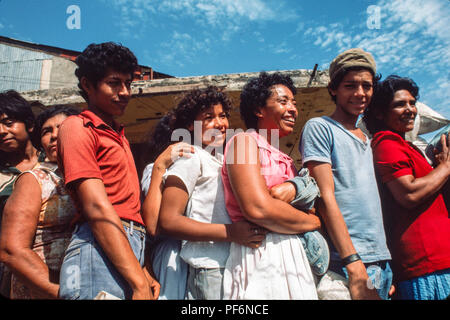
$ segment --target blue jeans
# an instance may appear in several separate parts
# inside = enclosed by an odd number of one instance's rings
[[[388,261],[377,261],[379,262],[366,263],[364,264],[366,268],[368,276],[372,282],[368,283],[368,287],[372,289],[375,288],[377,291],[381,299],[386,300],[390,299],[388,295],[390,289],[392,284],[392,280],[393,274],[390,265]],[[347,271],[340,261],[333,261],[333,259],[330,263],[329,270],[337,273],[343,276],[348,279]]]
[[[72,236],[70,244],[66,250],[60,274],[60,290],[59,294],[61,299],[70,299],[91,300],[96,297],[99,292],[103,290],[121,299],[131,299],[132,295],[132,289],[126,281],[119,273],[107,257],[95,239],[88,222],[76,226]],[[124,225],[124,229],[127,234],[128,240],[136,257],[142,266],[144,266],[144,255],[146,236],[144,232],[136,230]]]
[[[399,282],[398,287],[400,298],[404,300],[444,300],[450,298],[450,269],[445,269],[408,280]]]
[[[319,231],[311,231],[303,234],[299,234],[298,236],[300,239],[305,250],[306,255],[312,271],[315,275],[320,276],[324,275],[328,269],[330,260],[330,253],[327,242]]]

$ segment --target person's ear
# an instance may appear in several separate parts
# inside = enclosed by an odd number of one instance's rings
[[[337,90],[332,89],[330,86],[331,83],[329,83],[327,87],[327,88],[329,92],[332,96],[336,97],[337,91]]]
[[[93,85],[91,83],[87,78],[83,76],[80,80],[80,82],[81,86],[86,93],[89,94],[92,89]]]
[[[261,107],[257,109],[254,113],[257,118],[262,118],[263,116],[262,109]]]

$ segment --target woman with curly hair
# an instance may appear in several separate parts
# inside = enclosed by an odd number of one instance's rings
[[[319,229],[321,224],[317,216],[296,209],[285,201],[272,197],[271,188],[295,177],[297,173],[292,159],[277,148],[277,138],[286,136],[292,133],[298,113],[296,107],[295,95],[296,91],[291,78],[278,73],[270,74],[263,72],[258,77],[251,80],[244,87],[241,94],[240,113],[249,131],[235,135],[227,144],[225,150],[225,164],[222,169],[222,178],[224,185],[226,206],[233,222],[249,221],[261,227],[254,229],[255,234],[269,230],[264,241],[255,248],[248,248],[232,243],[226,266],[224,280],[224,299],[318,299],[313,275],[304,249],[298,234]]]
[[[164,184],[158,222],[158,229],[163,234],[176,239],[183,240],[179,255],[188,265],[186,292],[186,299],[223,299],[222,277],[229,250],[229,241],[252,247],[258,246],[264,238],[264,231],[257,235],[253,233],[254,224],[246,222],[232,224],[225,206],[223,190],[220,173],[223,163],[222,149],[229,124],[228,120],[231,104],[226,94],[214,86],[206,88],[189,91],[165,120],[166,126],[161,123],[161,127],[168,129],[166,135],[159,135],[161,147],[156,149],[162,150],[177,137],[183,137],[184,141],[194,145],[194,152],[190,156],[177,159],[164,175]],[[154,209],[149,211],[144,201],[144,220],[158,215]],[[146,199],[152,196],[151,189]],[[153,171],[160,169],[153,167]]]
[[[364,120],[368,129],[373,136],[372,145],[374,160],[382,202],[387,239],[393,258],[394,279],[397,283],[400,299],[446,299],[450,293],[450,225],[449,212],[444,202],[442,188],[448,182],[450,175],[450,139],[445,135],[441,135],[442,151],[436,155],[437,166],[432,168],[419,149],[405,139],[405,133],[413,130],[417,109],[415,105],[419,95],[419,88],[412,79],[391,75],[378,85],[371,104],[364,114]]]

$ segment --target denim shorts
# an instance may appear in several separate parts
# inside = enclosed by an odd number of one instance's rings
[[[325,274],[328,269],[330,261],[330,253],[327,242],[319,231],[311,231],[303,234],[299,234],[298,236],[300,239],[304,248],[306,255],[312,271],[316,276],[321,276]]]
[[[70,244],[66,250],[60,274],[60,289],[59,296],[63,299],[70,299],[91,300],[95,298],[100,291],[104,291],[121,299],[131,299],[132,295],[132,289],[126,281],[115,268],[101,248],[95,239],[89,224],[86,222],[76,226],[72,236]],[[146,238],[146,233],[134,229],[124,225],[124,229],[127,234],[128,240],[136,257],[142,266],[144,265],[144,254]]]
[[[315,201],[320,195],[320,191],[314,178],[310,176],[307,168],[302,168],[299,173],[299,175],[287,181],[293,183],[296,189],[296,194],[294,200],[292,200],[290,204],[296,208],[303,211],[311,210],[314,207]]]
[[[371,281],[366,284],[371,289],[375,288],[377,291],[381,299],[386,300],[390,300],[388,294],[392,284],[393,274],[390,265],[388,261],[377,261],[379,262],[364,263],[369,277]],[[330,263],[329,270],[337,273],[343,276],[348,279],[348,275],[346,269],[340,261],[333,261],[333,259]]]
[[[187,287],[187,300],[223,300],[223,277],[225,268],[196,268],[189,266],[188,274]]]
[[[444,300],[450,298],[450,269],[445,269],[408,280],[403,281],[398,283],[398,288],[400,299],[407,300]]]

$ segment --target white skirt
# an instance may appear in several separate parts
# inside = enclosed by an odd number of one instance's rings
[[[259,248],[253,249],[235,243],[231,243],[229,256],[226,264],[223,281],[224,289],[224,299],[239,300],[317,300],[318,298],[314,279],[302,244],[297,235],[288,235],[269,232]]]

